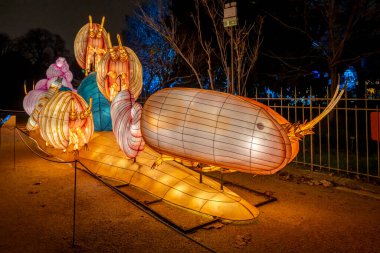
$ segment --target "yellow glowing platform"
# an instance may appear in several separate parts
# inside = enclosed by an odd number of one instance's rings
[[[250,204],[235,193],[226,187],[220,191],[220,183],[213,180],[203,175],[202,183],[200,183],[198,173],[174,161],[165,161],[159,166],[152,168],[153,164],[160,155],[156,152],[147,146],[142,153],[138,155],[135,162],[127,158],[119,148],[112,132],[96,132],[89,143],[89,150],[82,149],[79,153],[79,160],[98,175],[121,181],[150,193],[156,197],[173,204],[204,214],[219,217],[223,219],[235,221],[248,221],[257,217],[259,213],[258,209]],[[52,148],[46,147],[46,151],[65,160],[72,159],[72,155]]]

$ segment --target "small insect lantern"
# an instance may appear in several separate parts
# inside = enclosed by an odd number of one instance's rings
[[[30,116],[37,105],[42,96],[48,91],[46,90],[38,90],[33,88],[32,90],[28,92],[26,86],[26,84],[24,84],[24,88],[25,96],[23,100],[23,107],[25,111]]]
[[[50,86],[47,91],[46,91],[38,98],[38,102],[33,102],[34,104],[32,105],[34,108],[29,118],[27,123],[26,128],[28,131],[32,131],[38,128],[38,123],[41,110],[42,110],[48,101],[57,93],[58,93],[62,85],[62,78],[57,78]],[[27,110],[26,107],[25,110]]]
[[[118,92],[122,90],[129,90],[134,98],[137,99],[141,92],[142,88],[142,66],[137,56],[130,48],[123,46],[119,35],[117,35],[118,43],[119,45],[113,47],[111,41],[109,34],[108,35],[108,44],[109,50],[100,61],[97,66],[96,73],[97,71],[97,81],[99,89],[102,93],[109,101],[113,100]]]
[[[92,102],[91,98],[89,106],[81,96],[74,92],[68,91],[63,91],[54,95],[45,106],[41,112],[39,117],[40,133],[42,137],[46,142],[46,145],[50,145],[58,149],[62,149],[64,152],[69,149],[71,150],[78,151],[81,147],[86,146],[94,131],[94,126],[91,111]]]
[[[102,18],[101,24],[93,23],[91,15],[89,18],[89,23],[85,25],[81,28],[76,36],[74,43],[74,53],[77,61],[80,67],[85,70],[86,77],[90,72],[95,70],[97,65],[99,61],[107,51],[107,47],[106,43],[107,33],[103,26],[104,26],[105,17]]]

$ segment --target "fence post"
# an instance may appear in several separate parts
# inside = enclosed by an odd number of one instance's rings
[[[311,134],[310,137],[310,170],[313,171],[314,167],[314,156],[313,139],[313,134]],[[309,102],[310,118],[309,116],[310,122],[313,118],[313,116],[312,109],[313,111],[312,102],[312,88],[310,85],[310,95]]]
[[[74,176],[74,187],[73,204],[73,229],[72,246],[74,249],[75,245],[75,241],[76,223],[76,194],[77,176],[77,160],[75,160],[74,163],[74,171],[75,169]]]

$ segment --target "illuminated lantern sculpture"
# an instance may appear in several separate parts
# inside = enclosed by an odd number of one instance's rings
[[[81,96],[76,93],[69,91],[63,91],[58,93],[57,93],[46,103],[41,112],[39,118],[40,131],[41,137],[45,140],[47,145],[50,145],[57,149],[61,149],[65,151],[69,148],[75,150],[79,150],[81,147],[86,146],[94,131],[93,121],[91,111],[91,99],[89,106]]]
[[[225,93],[207,90],[186,88],[167,88],[159,91],[150,96],[144,105],[141,125],[141,129],[145,143],[160,153],[190,160],[198,161],[204,164],[255,174],[273,174],[288,164],[298,153],[298,141],[306,135],[313,133],[312,128],[325,116],[329,113],[339,100],[345,90],[339,91],[339,87],[327,108],[317,117],[309,122],[292,124],[267,106],[250,99]]]
[[[92,106],[92,114],[94,122],[94,127],[95,131],[112,131],[112,122],[110,112],[110,103],[99,90],[96,80],[96,72],[92,72],[86,77],[82,81],[78,88],[77,93],[83,97],[88,104],[91,98],[93,99]]]
[[[40,90],[47,90],[50,86],[57,78],[61,78],[62,79],[61,83],[62,87],[66,87],[70,89],[71,90],[73,90],[73,87],[71,83],[73,76],[72,72],[69,70],[69,66],[65,58],[63,57],[59,57],[56,61],[56,62],[50,65],[46,72],[46,79],[42,79],[38,81],[35,87],[35,89]]]
[[[42,96],[48,91],[44,90],[35,90],[35,89],[26,93],[26,89],[25,91],[26,95],[23,100],[23,107],[25,111],[30,116],[37,105]]]
[[[74,41],[74,52],[77,62],[81,68],[85,70],[85,74],[86,76],[91,72],[95,70],[97,65],[99,61],[107,51],[107,47],[106,43],[107,33],[103,26],[104,24],[105,17],[102,17],[101,24],[93,23],[91,15],[89,17],[89,23],[83,26],[78,32]]]
[[[52,83],[47,91],[42,95],[38,101],[37,105],[33,110],[29,118],[27,123],[26,128],[28,131],[32,131],[38,128],[38,126],[39,116],[41,111],[44,107],[45,105],[50,99],[54,94],[58,93],[61,86],[62,78],[57,78],[54,83]]]
[[[142,88],[142,66],[137,56],[130,48],[123,46],[119,34],[117,37],[119,45],[113,47],[108,33],[109,50],[99,62],[96,69],[99,88],[103,95],[111,102],[120,90],[130,90],[134,98],[137,99],[141,92]]]
[[[127,90],[121,90],[116,96],[111,105],[111,114],[113,129],[114,134],[117,142],[122,151],[130,158],[135,158],[144,148],[145,143],[142,137],[140,129],[140,123],[142,108],[140,104],[136,102],[131,93]]]

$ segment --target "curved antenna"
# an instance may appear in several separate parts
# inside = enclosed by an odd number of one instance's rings
[[[82,111],[80,114],[80,119],[84,119],[88,117],[89,115],[90,117],[92,107],[92,103],[93,101],[91,96],[90,98],[89,105],[86,110]]]
[[[92,24],[92,17],[93,16],[89,15],[89,23],[90,29],[93,29]]]
[[[107,33],[107,41],[110,49],[113,47],[112,44],[110,36],[110,33]]]
[[[119,55],[120,61],[124,62],[124,61],[128,60],[128,54],[125,48],[123,47],[120,36],[121,35],[117,34],[117,38],[119,46]]]
[[[101,38],[102,37],[102,33],[104,25],[105,18],[103,15],[100,27],[96,35],[97,38]]]
[[[119,47],[123,47],[121,39],[119,34],[117,34],[117,38]]]
[[[74,120],[73,121],[77,119],[77,113],[75,109],[74,100],[74,98],[72,98],[71,101],[71,111],[69,116],[70,120]]]
[[[329,103],[321,114],[320,114],[315,118],[308,122],[301,123],[303,124],[297,123],[293,124],[289,123],[284,125],[285,130],[286,130],[289,137],[292,141],[298,141],[304,137],[305,135],[312,134],[314,133],[312,129],[318,123],[327,115],[331,112],[331,111],[336,105],[337,104],[344,93],[347,86],[347,80],[343,88],[339,92],[339,88],[340,80],[338,77],[338,86],[335,91],[334,95]]]
[[[24,82],[24,92],[26,96],[28,92],[27,93],[26,83],[26,79]]]
[[[105,18],[103,15],[102,19],[99,31],[101,32],[103,30],[105,19]]]

